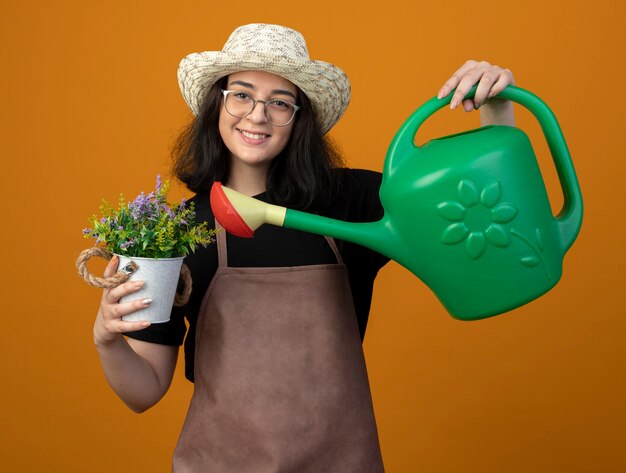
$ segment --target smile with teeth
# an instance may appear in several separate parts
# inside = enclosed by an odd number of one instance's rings
[[[253,133],[243,130],[240,129],[239,132],[245,137],[249,139],[257,141],[261,140],[270,136],[271,135],[257,133]]]

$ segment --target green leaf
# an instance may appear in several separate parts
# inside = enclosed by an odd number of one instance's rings
[[[487,245],[485,236],[480,232],[472,232],[467,239],[466,245],[466,249],[468,253],[472,259],[477,259],[483,254],[485,250]]]
[[[513,220],[517,216],[518,212],[517,208],[509,204],[500,204],[492,209],[492,218],[494,222],[499,223],[507,223]]]
[[[539,264],[539,260],[535,255],[531,256],[525,257],[520,260],[522,264],[528,267],[533,267]]]
[[[462,204],[466,207],[470,207],[477,204],[479,201],[479,192],[478,188],[475,183],[469,180],[460,181],[457,189],[458,197]]]
[[[507,247],[511,241],[509,236],[503,228],[503,227],[497,224],[491,224],[484,233],[488,241],[494,245],[500,247]]]
[[[460,242],[464,240],[469,233],[469,230],[463,222],[450,225],[445,229],[442,235],[442,242],[446,244],[455,244]]]
[[[456,222],[462,221],[465,215],[466,210],[464,206],[457,202],[443,202],[437,205],[437,210],[440,216],[449,221]]]
[[[483,205],[488,208],[492,208],[496,204],[497,204],[501,197],[501,184],[497,181],[483,189],[480,200]]]

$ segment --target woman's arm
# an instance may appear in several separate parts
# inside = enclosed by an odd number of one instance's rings
[[[512,102],[507,100],[492,98],[507,86],[515,83],[512,72],[484,61],[469,60],[462,65],[446,82],[441,88],[438,94],[438,98],[443,98],[455,89],[456,89],[449,106],[453,109],[461,104],[466,113],[475,109],[480,109],[481,125],[497,124],[515,126],[515,121]],[[474,84],[479,84],[473,99],[462,99]]]
[[[143,285],[141,281],[129,281],[115,288],[103,290],[103,295],[94,326],[94,340],[106,378],[117,395],[135,412],[143,412],[158,402],[168,390],[172,380],[178,354],[178,347],[150,343],[137,340],[127,340],[121,333],[139,330],[148,327],[148,322],[125,322],[120,317],[149,306],[149,301],[143,300],[121,303],[119,301],[121,297],[134,293]],[[108,277],[114,274],[118,263],[115,255],[105,269],[104,276]]]

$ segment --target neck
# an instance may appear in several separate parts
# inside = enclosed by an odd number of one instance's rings
[[[266,191],[267,167],[263,166],[256,167],[252,166],[243,166],[233,160],[232,160],[228,179],[225,185],[234,190],[248,196],[254,196]]]

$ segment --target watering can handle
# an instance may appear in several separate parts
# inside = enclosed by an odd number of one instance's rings
[[[556,117],[547,105],[536,95],[522,88],[510,85],[496,97],[511,100],[520,104],[529,110],[539,121],[556,167],[564,197],[564,206],[556,217],[560,227],[564,251],[570,247],[575,239],[581,226],[583,209],[581,192],[568,148]],[[413,113],[396,134],[388,151],[388,157],[393,156],[397,159],[412,155],[412,151],[416,148],[414,138],[419,128],[427,118],[450,103],[454,92],[441,99],[434,97],[425,103]],[[395,166],[392,159],[387,159],[385,165],[385,173],[391,175]],[[465,98],[473,98],[476,91],[477,86],[473,86]]]

